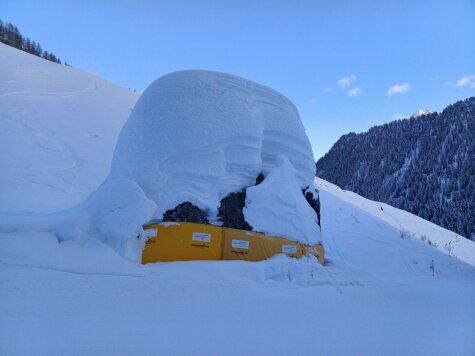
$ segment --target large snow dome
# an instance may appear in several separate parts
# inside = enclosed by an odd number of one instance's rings
[[[315,166],[312,149],[296,108],[289,100],[276,91],[248,80],[224,73],[194,70],[171,73],[160,78],[150,85],[141,96],[120,135],[114,154],[109,179],[126,178],[136,182],[141,186],[148,198],[158,205],[157,216],[185,201],[189,201],[206,211],[211,217],[216,214],[220,200],[228,194],[255,184],[256,177],[261,173],[265,175],[274,167],[278,156],[285,156],[294,168],[298,183],[302,189],[311,185],[315,175]]]

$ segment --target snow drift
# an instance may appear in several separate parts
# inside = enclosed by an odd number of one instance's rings
[[[133,182],[125,179],[118,179],[105,183],[82,203],[72,208],[62,212],[46,214],[0,214],[0,232],[7,233],[17,232],[26,229],[32,232],[49,233],[57,238],[57,242],[74,241],[85,245],[91,239],[98,240],[109,246],[123,257],[135,262],[140,262],[141,253],[146,240],[142,235],[142,224],[151,218],[156,208],[155,204],[146,198],[141,188]]]
[[[311,185],[315,174],[315,165],[312,150],[296,108],[289,100],[275,91],[259,84],[228,74],[206,71],[180,71],[162,77],[151,84],[141,96],[120,135],[114,154],[109,179],[126,178],[136,182],[141,186],[147,196],[158,205],[157,218],[166,211],[185,201],[189,201],[204,210],[210,216],[216,216],[219,203],[227,194],[255,184],[256,177],[262,172],[265,176],[274,166],[278,155],[286,156],[295,169],[298,184],[302,189]]]
[[[304,198],[296,179],[296,174],[295,170],[289,161],[285,156],[278,156],[276,160],[276,166],[269,173],[266,178],[261,184],[246,189],[246,205],[243,211],[245,219],[255,230],[264,232],[270,235],[287,237],[304,243],[313,245],[320,242],[320,228],[317,223],[317,215]]]

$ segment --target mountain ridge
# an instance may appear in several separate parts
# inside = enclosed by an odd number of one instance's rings
[[[475,97],[471,97],[448,106],[440,113],[435,112],[415,117],[395,121],[382,125],[373,127],[366,132],[358,134],[350,133],[341,137],[324,157],[316,163],[317,176],[334,183],[344,189],[353,191],[369,199],[381,201],[412,213],[468,238],[473,237],[475,233],[475,181],[475,165],[470,158],[475,154]]]

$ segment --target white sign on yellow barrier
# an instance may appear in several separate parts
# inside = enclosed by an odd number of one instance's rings
[[[248,249],[249,249],[249,241],[243,240],[237,240],[233,239],[232,242],[232,248]]]
[[[146,243],[142,255],[142,263],[164,262],[172,261],[207,260],[230,260],[261,261],[283,252],[290,257],[300,258],[304,255],[313,255],[318,258],[320,263],[324,265],[324,248],[322,244],[311,246],[292,241],[286,238],[269,236],[262,233],[222,227],[204,224],[190,223],[181,223],[179,224],[152,224],[144,227],[150,237]]]
[[[297,253],[297,247],[292,245],[282,245],[282,252],[285,253]]]
[[[206,233],[194,232],[193,232],[192,236],[192,240],[196,241],[205,242],[210,242],[211,240],[211,235]]]

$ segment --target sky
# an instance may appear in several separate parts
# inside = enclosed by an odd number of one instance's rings
[[[367,131],[370,127],[408,116],[420,109],[439,111],[455,101],[475,95],[475,0],[427,1],[295,1],[138,1],[91,1],[43,1],[0,0],[0,18],[17,26],[24,35],[40,43],[42,47],[75,67],[98,75],[122,86],[143,91],[152,81],[170,72],[186,69],[206,69],[232,73],[268,86],[282,93],[296,104],[313,147],[316,160],[324,155],[343,133]]]

